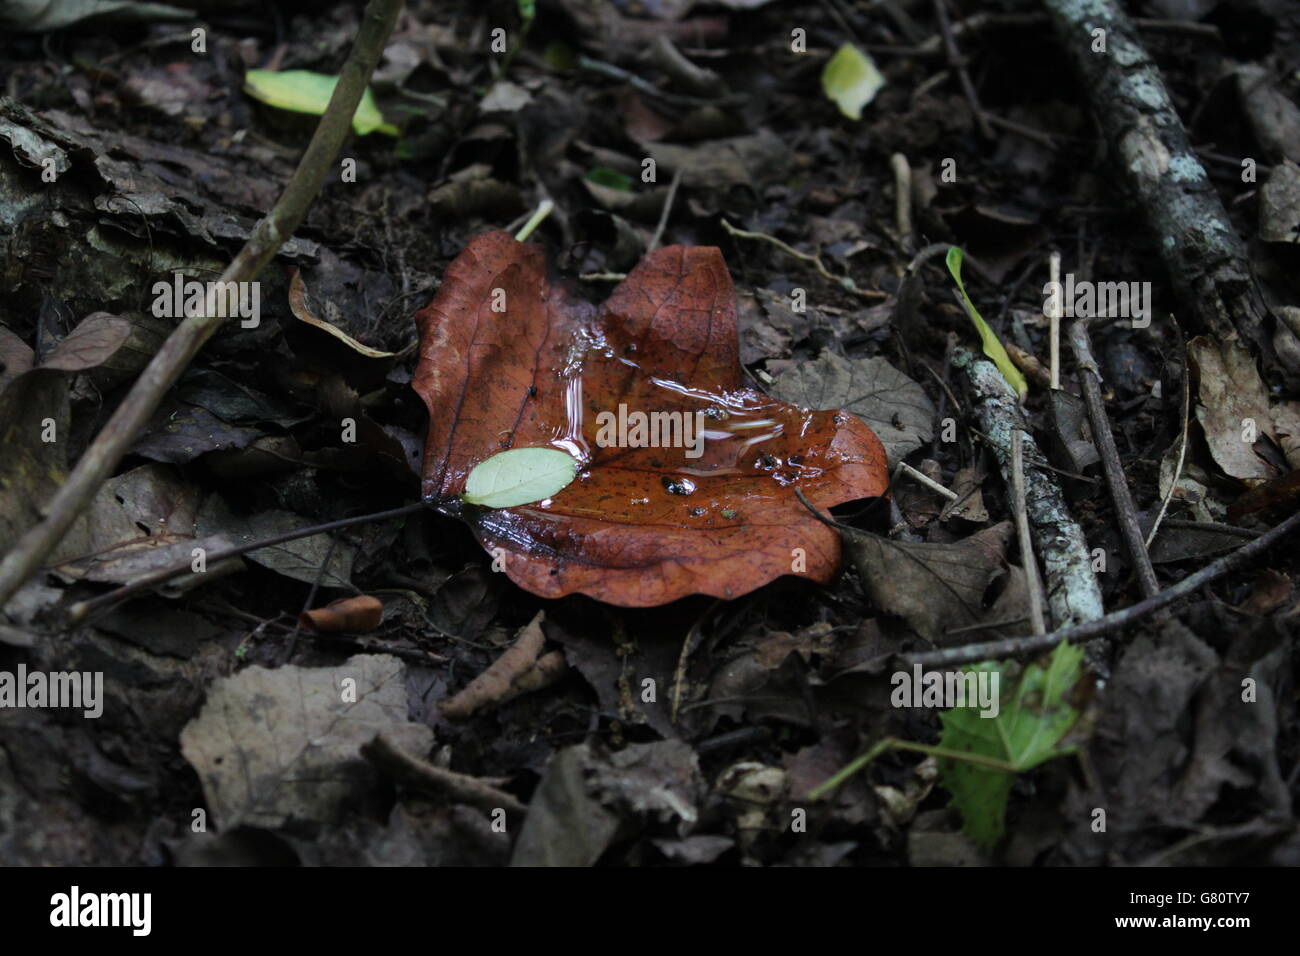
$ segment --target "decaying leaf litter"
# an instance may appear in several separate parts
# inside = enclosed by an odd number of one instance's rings
[[[1106,612],[1141,598],[1114,499],[1086,454],[1100,425],[1035,381],[1052,356],[1043,292],[1053,247],[1077,280],[1151,282],[1151,323],[1096,320],[1089,328],[1108,419],[1142,535],[1162,516],[1149,553],[1163,588],[1296,513],[1296,300],[1288,232],[1300,127],[1293,83],[1295,12],[1254,3],[1275,28],[1264,39],[1229,10],[1114,28],[1149,51],[1205,172],[1195,189],[1218,194],[1254,273],[1265,322],[1241,299],[1209,319],[1187,301],[1229,288],[1177,274],[1149,227],[1167,212],[1158,163],[1122,183],[1106,171],[1162,145],[1111,142],[1090,120],[1108,77],[1062,70],[1069,20],[1023,3],[1003,16],[949,6],[945,24],[920,5],[899,19],[849,5],[665,8],[652,14],[567,2],[539,7],[518,50],[494,57],[484,11],[411,4],[389,39],[356,134],[305,222],[261,277],[261,323],[227,322],[189,368],[44,567],[7,605],[0,654],[33,669],[104,671],[105,717],[91,723],[52,711],[0,710],[0,845],[10,862],[250,862],[732,864],[1286,862],[1295,858],[1294,551],[1284,544],[1205,588],[1169,616],[1147,616],[1090,644],[1082,667],[1052,655],[1004,668],[1003,717],[1033,730],[1034,747],[982,751],[985,722],[967,710],[894,706],[892,678],[911,656],[1028,634],[1036,584],[1052,628],[1061,584],[1044,549],[1043,488],[1071,521]],[[68,67],[57,85],[38,32],[8,44],[11,100],[0,105],[0,161],[12,290],[0,315],[3,548],[10,549],[173,324],[149,309],[156,279],[215,277],[273,202],[311,131],[321,82],[309,82],[298,126],[261,70],[335,76],[357,31],[356,11],[342,4],[314,17],[285,9],[290,40],[277,50],[273,23],[210,23],[204,55],[119,26],[48,33]],[[455,291],[450,263],[485,241],[513,272],[506,293],[543,289],[584,335],[637,296],[636,270],[709,257],[711,309],[735,310],[733,339],[695,343],[697,282],[667,292],[667,347],[720,362],[702,386],[803,407],[867,436],[864,478],[832,499],[801,485],[786,452],[747,494],[779,486],[782,515],[707,587],[691,576],[634,600],[545,582],[554,564],[520,576],[516,506],[456,505],[463,487],[437,481],[433,509],[261,546],[68,623],[61,611],[180,563],[417,499],[445,460],[425,433],[454,439],[463,421],[432,401],[415,313]],[[491,323],[489,283],[475,294],[497,366],[467,361],[457,371],[519,392],[478,422],[472,464],[549,432],[556,394],[521,362],[530,334],[567,326],[515,316],[515,338]],[[1029,381],[1021,426],[991,420],[974,372],[982,347],[996,376],[1020,355]],[[1026,573],[1012,485],[1020,472],[1044,579]],[[347,598],[383,603],[341,632],[326,626]],[[543,199],[555,207],[526,244],[509,237]],[[680,481],[668,478],[655,500],[691,511]],[[631,392],[605,375],[590,411]],[[964,249],[961,298],[941,259]],[[744,517],[744,499],[717,502],[717,523]],[[596,517],[567,536],[604,534],[608,501]],[[1060,384],[1078,392],[1069,349],[1061,350]],[[224,709],[248,723],[237,735],[211,717]],[[864,752],[874,757],[859,773],[835,778]],[[232,781],[229,759],[259,772]],[[697,385],[665,357],[675,385]]]

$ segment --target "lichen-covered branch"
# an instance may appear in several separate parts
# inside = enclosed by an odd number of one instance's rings
[[[1134,25],[1112,0],[1044,0],[1059,39],[1079,74],[1094,111],[1141,206],[1176,292],[1195,325],[1223,340],[1236,331],[1266,359],[1274,352],[1265,327],[1265,310],[1252,281],[1246,247],[1232,227],[1224,207],[1193,149],[1157,68],[1138,38]]]
[[[952,363],[966,374],[973,393],[973,410],[981,429],[989,440],[1008,488],[1012,483],[1012,433],[1017,429],[1024,431],[1023,445],[1025,502],[1033,537],[1043,563],[1048,601],[1054,628],[1072,627],[1100,617],[1105,613],[1100,589],[1092,569],[1090,552],[1080,527],[1070,513],[1061,490],[1031,434],[1015,391],[993,364],[965,349],[956,349]]]

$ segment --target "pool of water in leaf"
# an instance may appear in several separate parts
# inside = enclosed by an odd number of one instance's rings
[[[574,484],[528,509],[636,521],[670,520],[725,525],[742,516],[746,500],[790,494],[789,486],[814,484],[832,467],[846,460],[833,447],[834,413],[810,411],[779,402],[750,387],[710,391],[649,372],[592,337],[581,355],[572,354],[556,375],[554,387],[563,390],[563,412],[542,423],[551,434],[550,444],[571,454],[581,464]],[[601,441],[600,414],[617,415],[623,405],[625,421],[635,413],[677,415],[679,426],[670,433],[676,441],[660,443],[669,429],[623,430],[615,442]],[[586,492],[597,474],[603,491],[594,503]],[[697,439],[693,430],[696,421],[704,424]],[[691,431],[682,431],[688,417]]]

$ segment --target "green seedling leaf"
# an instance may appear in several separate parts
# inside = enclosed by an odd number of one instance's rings
[[[589,170],[585,177],[588,181],[597,185],[630,193],[633,189],[633,180],[625,174],[611,168],[598,166]]]
[[[245,73],[245,91],[258,100],[276,108],[314,115],[323,115],[330,101],[338,78],[304,70],[279,71],[255,70]],[[352,127],[357,134],[366,135],[372,132],[379,132],[392,136],[401,135],[396,127],[385,122],[371,91],[366,89],[353,116]]]
[[[465,502],[491,508],[506,508],[532,503],[552,496],[573,481],[577,472],[577,461],[567,453],[556,448],[530,447],[507,450],[493,456],[474,467],[468,475],[463,498]]]
[[[522,22],[526,25],[530,25],[534,19],[536,14],[536,0],[517,0],[517,8]]]
[[[1079,720],[1079,711],[1069,702],[1078,679],[1083,647],[1064,642],[1057,646],[1047,664],[1027,665],[1011,690],[1004,688],[997,716],[981,717],[978,704],[956,707],[940,715],[943,729],[938,750],[955,755],[940,762],[943,786],[952,794],[952,803],[962,814],[964,832],[988,848],[997,843],[1004,831],[1006,804],[1016,773],[1027,771],[1050,759],[1074,752],[1075,746],[1062,741]],[[970,670],[976,673],[1001,670],[999,662],[983,662]]]
[[[826,64],[821,77],[823,91],[838,107],[845,117],[855,120],[861,119],[862,108],[870,102],[886,82],[870,57],[851,44],[844,44]]]
[[[1001,373],[1016,390],[1022,401],[1028,390],[1028,382],[1012,362],[999,339],[975,308],[966,291],[961,276],[961,270],[965,255],[959,247],[951,246],[947,254],[946,261],[948,270],[954,279],[959,291],[962,304],[975,326],[982,340],[983,352],[995,365]]]

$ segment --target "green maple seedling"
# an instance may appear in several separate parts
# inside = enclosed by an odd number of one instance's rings
[[[934,756],[940,759],[941,780],[963,818],[963,831],[984,847],[993,847],[1004,835],[1006,806],[1016,774],[1026,772],[1051,759],[1076,752],[1077,745],[1066,738],[1079,722],[1080,712],[1070,699],[1078,681],[1083,648],[1063,641],[1045,664],[1026,665],[1011,688],[1004,690],[996,717],[982,717],[977,703],[952,708],[941,715],[943,729],[939,744],[935,746],[887,737],[809,793],[809,799],[820,799],[888,750],[906,750]],[[974,672],[999,670],[1000,662],[984,662],[974,667]]]

